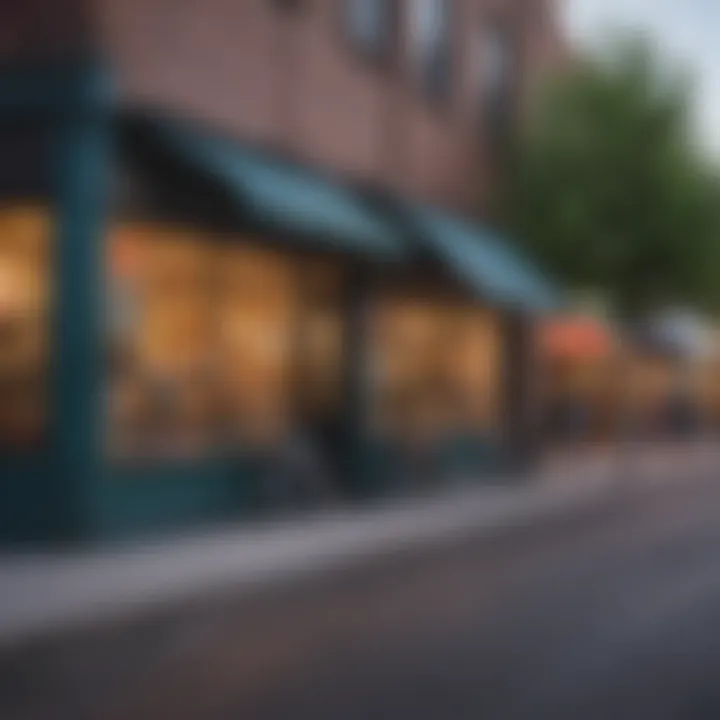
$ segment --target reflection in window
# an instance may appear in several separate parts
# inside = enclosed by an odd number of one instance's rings
[[[0,210],[0,399],[0,445],[10,450],[37,447],[45,437],[48,415],[48,356],[50,297],[50,244],[51,218],[48,209],[31,205],[6,207]]]
[[[410,4],[410,35],[415,66],[423,86],[429,93],[437,97],[445,97],[450,90],[451,78],[452,34],[450,10],[448,0],[412,0]]]

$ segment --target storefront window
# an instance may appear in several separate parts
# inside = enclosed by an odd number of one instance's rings
[[[12,454],[36,451],[47,444],[50,412],[49,362],[52,302],[51,254],[54,214],[52,207],[52,135],[44,123],[24,119],[0,123],[0,452]]]
[[[50,299],[50,250],[51,214],[47,208],[32,204],[13,204],[0,208],[0,399],[0,448],[11,451],[36,448],[44,442],[47,429],[49,404],[48,383],[48,362]]]
[[[281,443],[298,425],[320,425],[336,419],[343,399],[344,355],[343,274],[330,262],[306,260],[246,244],[155,228],[125,226],[115,231],[110,242],[110,277],[109,318],[111,365],[110,392],[110,446],[117,457],[163,458],[196,456],[231,448],[272,446]]]
[[[374,390],[374,426],[379,434],[403,438],[410,437],[424,440],[436,434],[442,423],[437,396],[437,350],[439,340],[437,310],[433,305],[410,300],[392,298],[379,303],[373,329],[371,365],[373,369]]]
[[[298,287],[293,265],[282,255],[240,247],[234,247],[219,251],[217,268],[219,349],[218,362],[218,381],[222,391],[222,408],[223,426],[230,442],[254,445],[277,442],[287,430],[292,420],[291,394],[293,345],[296,315],[298,310]]]
[[[497,429],[500,386],[500,342],[499,327],[493,316],[477,310],[466,304],[408,297],[383,301],[377,313],[372,341],[373,352],[375,425],[378,432],[429,443],[446,435],[471,433],[481,435]]]
[[[120,456],[165,457],[187,457],[206,451],[211,441],[214,417],[212,297],[212,255],[206,241],[188,234],[137,227],[124,227],[113,234],[110,243],[110,289],[108,326],[110,333],[110,451]]]
[[[447,388],[447,401],[453,422],[460,432],[490,433],[498,429],[500,410],[500,398],[501,338],[499,322],[491,313],[475,309],[458,307],[449,309],[444,316],[446,342],[442,343],[444,383]]]

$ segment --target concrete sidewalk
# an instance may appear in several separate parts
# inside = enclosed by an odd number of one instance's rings
[[[720,449],[713,444],[697,443],[691,447],[639,446],[619,456],[615,449],[551,455],[532,479],[506,479],[494,485],[469,485],[450,487],[438,495],[392,501],[380,506],[334,510],[288,520],[215,528],[202,533],[80,552],[0,555],[0,646],[18,643],[49,633],[125,618],[229,590],[241,593],[255,588],[371,561],[375,557],[455,541],[465,536],[491,534],[593,504],[604,496],[611,496],[625,475],[636,485],[714,472],[720,460]]]
[[[511,482],[504,486],[469,486],[450,488],[441,495],[411,500],[407,499],[360,509],[328,511],[303,518],[259,524],[217,528],[204,533],[83,552],[8,555],[0,556],[0,646],[14,645],[45,634],[128,618],[171,605],[227,591],[242,592],[272,583],[280,583],[369,561],[374,557],[450,542],[472,535],[491,534],[596,501],[606,483],[588,480],[574,484],[531,483]]]
[[[703,438],[698,440],[671,442],[631,442],[621,445],[599,445],[582,447],[571,450],[558,450],[548,454],[541,466],[539,475],[542,482],[553,485],[583,482],[612,482],[614,478],[618,483],[629,477],[647,483],[659,483],[690,475],[714,475],[720,471],[720,443],[711,438]]]

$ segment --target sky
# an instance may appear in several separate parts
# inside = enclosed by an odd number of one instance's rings
[[[697,118],[700,139],[716,154],[720,154],[720,0],[558,0],[564,7],[564,20],[570,36],[582,44],[593,43],[614,26],[637,28],[651,35],[663,49],[687,65],[696,74],[698,99]]]

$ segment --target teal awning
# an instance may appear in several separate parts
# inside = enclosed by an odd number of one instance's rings
[[[285,160],[255,147],[206,132],[191,123],[172,118],[149,114],[132,117],[136,129],[141,128],[143,136],[186,169],[214,183],[237,211],[248,229],[268,232],[278,238],[303,245],[381,258],[410,260],[419,255],[429,255],[448,270],[473,293],[488,302],[539,312],[552,310],[560,304],[559,294],[537,268],[506,242],[488,231],[443,211],[410,200],[382,198],[363,193],[320,171]]]
[[[239,210],[251,225],[288,240],[300,240],[331,249],[383,257],[394,257],[402,254],[403,244],[392,224],[349,188],[320,172],[278,158],[257,148],[200,131],[190,124],[173,119],[153,118],[149,123],[157,141],[188,165],[221,184],[226,194],[236,202]]]
[[[397,201],[397,211],[412,237],[446,266],[448,270],[478,296],[489,301],[527,311],[546,312],[557,308],[561,303],[560,294],[533,264],[507,242],[478,226],[431,207],[406,201]]]

